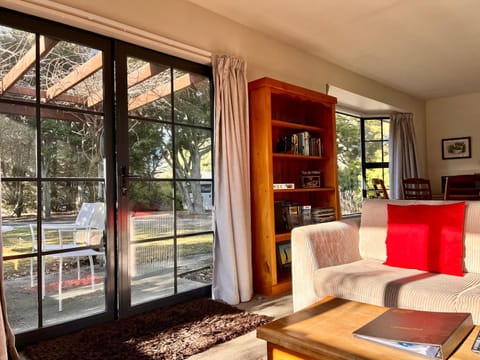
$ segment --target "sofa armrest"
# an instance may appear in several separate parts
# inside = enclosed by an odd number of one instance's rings
[[[292,284],[293,306],[295,312],[319,300],[314,291],[314,274],[315,270],[325,267],[343,264],[359,260],[360,256],[358,246],[359,236],[360,218],[352,218],[339,221],[330,222],[298,227],[294,228],[291,233],[292,249]]]

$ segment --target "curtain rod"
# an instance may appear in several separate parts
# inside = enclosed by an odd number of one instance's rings
[[[140,45],[172,55],[203,64],[211,64],[211,53],[205,50],[186,44],[128,25],[113,20],[62,4],[56,3],[50,0],[4,0],[2,6],[31,15],[42,17],[54,21],[60,22],[128,42]]]

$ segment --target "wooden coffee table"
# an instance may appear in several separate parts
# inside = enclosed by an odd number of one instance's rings
[[[312,306],[257,328],[257,338],[267,340],[268,360],[333,359],[345,359],[352,360],[367,359],[390,360],[421,359],[426,360],[422,356],[408,353],[353,337],[352,332],[386,311],[388,308],[361,303],[332,297],[327,297]],[[471,352],[471,347],[480,326],[476,326],[467,338],[449,359],[454,360],[480,360],[480,355]]]

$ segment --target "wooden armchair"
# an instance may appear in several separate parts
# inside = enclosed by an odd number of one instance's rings
[[[388,193],[386,187],[385,187],[383,179],[377,178],[373,178],[372,180],[372,184],[374,188],[375,193],[375,197],[379,199],[389,199]]]
[[[403,194],[405,200],[410,199],[431,200],[432,198],[432,194],[430,180],[422,178],[408,178],[403,180]]]
[[[480,200],[480,174],[467,174],[469,175],[464,175],[448,176],[446,180],[444,200]]]

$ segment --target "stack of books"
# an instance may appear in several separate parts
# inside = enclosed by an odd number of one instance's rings
[[[333,207],[316,207],[311,209],[311,219],[312,223],[321,223],[335,220],[335,211]]]

